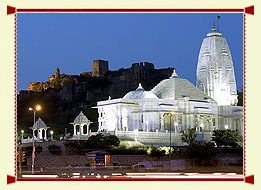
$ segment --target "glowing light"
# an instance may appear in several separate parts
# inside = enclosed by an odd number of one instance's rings
[[[228,129],[228,125],[225,125],[225,129]]]
[[[35,108],[35,109],[31,107],[29,109],[30,111],[39,110],[37,111],[41,110],[41,106],[39,105],[38,104]]]
[[[37,105],[36,108],[36,110],[41,110],[41,106],[39,105]]]
[[[173,110],[171,113],[172,116],[176,114],[175,113]]]

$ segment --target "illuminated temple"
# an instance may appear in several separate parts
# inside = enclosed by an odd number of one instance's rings
[[[203,41],[199,54],[196,75],[197,77],[196,86],[187,80],[179,77],[175,68],[171,77],[162,81],[149,91],[143,89],[142,84],[138,85],[136,90],[127,93],[124,97],[117,99],[110,99],[98,102],[94,108],[98,109],[99,116],[98,121],[98,132],[108,133],[116,135],[122,140],[130,140],[139,141],[145,144],[166,145],[170,145],[170,137],[172,145],[182,145],[180,138],[180,130],[186,131],[190,128],[196,127],[197,139],[202,141],[211,140],[212,133],[214,129],[231,129],[243,134],[243,106],[237,106],[237,93],[235,76],[231,54],[226,40],[218,30],[214,26]]]

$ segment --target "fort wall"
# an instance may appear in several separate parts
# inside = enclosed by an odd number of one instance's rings
[[[94,72],[89,72],[81,73],[80,77],[84,78],[85,82],[77,82],[77,76],[63,75],[59,78],[52,80],[50,85],[50,81],[45,83],[29,82],[29,90],[25,91],[21,91],[19,94],[19,99],[22,99],[34,93],[34,92],[41,93],[56,95],[62,99],[71,102],[76,100],[79,101],[85,101],[94,102],[108,99],[109,95],[112,98],[120,98],[124,96],[128,92],[137,88],[139,83],[141,83],[145,90],[150,90],[162,80],[170,77],[173,71],[173,68],[155,69],[153,63],[145,62],[133,63],[131,67],[126,69],[120,69],[116,71],[108,71],[108,61],[98,60],[93,60],[93,66]]]

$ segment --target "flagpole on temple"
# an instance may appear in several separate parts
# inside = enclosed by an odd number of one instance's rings
[[[217,31],[219,31],[219,24],[218,19],[219,21],[220,17],[217,12]]]

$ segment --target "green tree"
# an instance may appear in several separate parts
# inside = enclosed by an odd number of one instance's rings
[[[120,142],[117,136],[112,135],[108,136],[105,136],[101,134],[97,134],[92,136],[87,140],[86,145],[89,149],[111,149],[114,145],[114,147],[118,147]]]
[[[99,115],[98,113],[98,109],[93,109],[92,107],[96,106],[98,104],[95,102],[94,102],[90,103],[90,104],[86,106],[85,114],[90,121],[94,123],[91,123],[90,125],[90,129],[93,131],[97,131],[98,129],[98,119]]]
[[[237,91],[238,98],[238,102],[237,105],[239,106],[243,106],[244,97],[243,94],[243,89],[242,87],[241,91]]]
[[[91,149],[113,149],[114,147],[118,147],[120,143],[120,141],[117,137],[113,135],[105,136],[101,134],[97,134],[97,135],[90,136],[88,140],[84,141],[69,141],[65,143],[65,148],[79,154],[84,154],[90,150]]]
[[[110,136],[106,136],[105,135],[104,140],[108,145],[109,146],[111,146],[118,147],[120,143],[120,141],[118,137],[114,135],[108,135]]]
[[[158,157],[162,156],[166,154],[166,151],[163,149],[154,147],[150,147],[148,148],[147,149],[147,154],[151,156],[151,157],[155,157],[160,158]]]
[[[188,147],[187,145],[185,148],[185,155],[190,159],[194,159],[199,166],[204,165],[208,165],[213,164],[213,160],[217,153],[221,152],[220,151],[219,149],[215,147],[214,143],[210,142],[202,142],[204,143],[196,142],[191,142]]]
[[[190,129],[188,129],[188,132],[181,130],[180,132],[183,134],[179,137],[181,137],[182,142],[189,144],[193,143],[194,142],[197,135],[195,134],[196,130],[196,127]]]
[[[215,130],[213,131],[213,135],[212,140],[216,143],[218,147],[224,146],[233,147],[237,147],[241,146],[238,144],[243,141],[243,137],[236,132],[235,130],[225,129],[221,129],[219,130]]]

